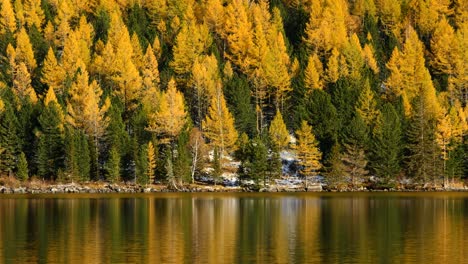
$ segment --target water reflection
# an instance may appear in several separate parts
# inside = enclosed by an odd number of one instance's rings
[[[0,197],[0,262],[9,263],[248,263],[254,262],[269,263],[315,263],[319,262],[388,263],[422,262],[463,263],[468,257],[465,248],[468,242],[468,195],[462,194],[431,194],[256,194],[175,194],[143,195],[135,197],[115,196],[66,196],[57,198],[4,196]]]

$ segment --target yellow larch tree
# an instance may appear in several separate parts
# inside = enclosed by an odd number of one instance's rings
[[[455,32],[446,19],[442,18],[436,25],[430,41],[431,55],[430,65],[434,68],[437,72],[446,74],[451,75],[453,71],[453,61],[455,54],[453,54],[456,45],[455,41]]]
[[[86,16],[82,15],[80,18],[79,23],[75,31],[75,35],[78,41],[78,44],[80,52],[80,57],[83,61],[87,67],[89,67],[91,59],[91,55],[90,48],[93,44],[94,33],[94,29],[92,25],[91,24],[87,22]]]
[[[15,13],[11,3],[11,0],[3,0],[1,5],[0,14],[0,34],[3,34],[7,32],[14,33],[16,30],[16,22]]]
[[[211,99],[222,84],[221,83],[221,79],[219,74],[218,63],[216,58],[213,54],[209,56],[203,56],[197,59],[194,64],[192,68],[192,77],[190,83],[190,87],[193,89],[192,94],[194,94],[195,100],[194,104],[196,108],[197,117],[194,121],[199,125],[203,131],[202,120],[205,116]]]
[[[22,0],[15,0],[13,1],[13,5],[15,12],[16,19],[18,27],[19,28],[24,27],[25,23],[25,19],[24,8]]]
[[[17,32],[16,37],[16,48],[15,50],[16,54],[15,59],[17,63],[23,62],[27,67],[30,73],[37,67],[36,59],[35,61],[32,45],[30,39],[24,27]]]
[[[76,79],[71,86],[69,93],[69,98],[67,102],[67,110],[68,114],[67,118],[67,122],[73,126],[84,131],[88,135],[93,138],[96,144],[101,137],[103,136],[108,124],[108,118],[106,117],[106,113],[110,106],[110,101],[107,97],[101,105],[102,90],[96,81],[89,82],[89,76],[83,64],[76,77]]]
[[[321,160],[322,154],[318,146],[318,141],[317,141],[310,125],[308,125],[307,121],[302,120],[300,129],[296,131],[297,138],[297,142],[295,146],[297,158],[301,167],[300,171],[306,178],[305,184],[307,189],[307,177],[317,175],[317,171],[322,168]]]
[[[368,68],[372,70],[374,74],[378,74],[380,70],[378,64],[378,63],[375,57],[374,51],[371,45],[367,44],[365,44],[363,49],[362,50],[362,54],[366,64]]]
[[[133,52],[132,56],[132,60],[137,69],[141,70],[143,66],[143,53],[138,35],[134,32],[131,37],[132,51]]]
[[[234,118],[227,107],[225,99],[221,89],[217,89],[216,94],[211,99],[210,106],[204,121],[203,120],[204,135],[209,139],[211,146],[219,151],[221,164],[222,164],[223,156],[235,150],[238,134],[234,125]]]
[[[438,21],[442,17],[449,16],[452,12],[451,7],[450,9],[451,1],[449,0],[411,0],[406,4],[408,4],[409,10],[408,14],[410,19],[413,23],[412,24],[417,26],[419,30],[422,34],[426,35],[430,33],[434,30],[435,25],[434,21]]]
[[[71,31],[65,41],[63,50],[61,58],[61,64],[66,75],[71,78],[74,76],[79,66],[85,63],[85,62],[81,56],[81,52],[80,41],[75,31]]]
[[[452,135],[452,126],[450,116],[444,108],[446,114],[442,114],[437,121],[436,134],[435,132],[436,137],[436,141],[441,151],[443,163],[444,186],[447,186],[448,180],[446,173],[446,162],[449,158],[448,154],[449,150],[448,148]]]
[[[375,17],[377,10],[374,0],[357,0],[355,1],[350,3],[350,9],[353,15],[359,16],[360,17],[364,17],[366,14],[370,16]]]
[[[437,143],[440,149],[442,157],[443,163],[444,181],[444,185],[447,186],[448,182],[448,178],[446,172],[446,161],[450,158],[450,154],[459,144],[463,142],[463,136],[466,132],[467,126],[467,121],[462,110],[461,105],[459,101],[455,101],[453,105],[449,106],[448,105],[449,109],[443,108],[443,113],[439,117],[437,121],[436,133],[435,134]]]
[[[344,46],[342,52],[344,56],[346,63],[342,64],[340,62],[341,66],[346,66],[346,70],[347,72],[343,74],[355,80],[360,80],[362,71],[365,65],[365,62],[359,39],[355,33],[350,36],[350,37]]]
[[[158,66],[158,62],[156,57],[151,46],[152,45],[148,45],[147,49],[142,59],[142,81],[144,89],[144,90],[148,90],[152,87],[158,87],[159,85],[160,80]]]
[[[424,92],[435,95],[435,90],[432,83],[431,77],[428,70],[425,66],[424,52],[424,48],[422,43],[419,39],[415,30],[410,26],[407,30],[407,38],[403,46],[402,52],[399,52],[396,47],[387,65],[390,74],[385,83],[387,88],[386,92],[388,98],[392,99],[401,96],[407,101],[405,108],[407,116],[411,115],[410,104],[416,96]]]
[[[163,143],[173,143],[175,139],[180,133],[186,123],[187,113],[185,109],[184,97],[181,92],[178,92],[175,81],[172,77],[168,84],[167,90],[162,95],[159,101],[159,105],[157,111],[153,113],[149,113],[148,120],[149,118],[147,130],[158,135],[162,140]]]
[[[15,71],[14,70],[17,64],[16,59],[16,52],[14,47],[9,43],[7,46],[6,51],[7,58],[9,66],[9,68],[7,71],[7,72],[11,77],[13,80]],[[2,86],[5,84],[1,83],[0,82],[0,86]]]
[[[23,0],[23,4],[25,20],[27,26],[30,28],[34,25],[37,29],[38,31],[42,31],[42,25],[44,22],[44,13],[41,7],[41,0]]]
[[[141,71],[142,83],[143,87],[142,92],[142,104],[145,111],[150,112],[154,112],[156,109],[160,94],[159,89],[159,84],[160,80],[158,66],[158,62],[151,46],[152,45],[148,45],[147,49],[143,58],[143,67]]]
[[[108,97],[101,103],[102,90],[98,83],[95,80],[89,83],[89,76],[85,66],[82,62],[81,65],[78,66],[79,70],[73,83],[69,91],[69,98],[67,101],[67,114],[66,121],[72,126],[83,131],[87,134],[90,140],[92,140],[95,153],[96,153],[95,161],[97,165],[99,161],[99,144],[106,130],[109,123],[109,118],[106,114],[110,106],[110,100]]]
[[[323,73],[324,75],[322,63],[316,53],[311,53],[313,54],[309,55],[307,66],[304,71],[304,83],[308,93],[311,93],[313,89],[323,89],[324,87]]]
[[[152,142],[150,142],[148,143],[147,152],[147,168],[146,175],[148,179],[150,184],[153,184],[155,181],[155,177],[156,161],[155,150],[154,146]]]
[[[127,28],[121,19],[117,14],[113,13],[111,16],[111,22],[109,32],[109,38],[101,54],[95,57],[94,66],[109,79],[115,82],[116,86],[113,93],[120,98],[124,105],[126,115],[136,109],[138,101],[141,97],[142,80],[137,68],[133,62],[133,49],[130,37]]]
[[[402,9],[400,1],[388,0],[376,0],[376,5],[379,17],[382,22],[384,31],[388,35],[394,34],[395,36],[399,37],[399,31]]]
[[[223,1],[219,0],[206,0],[202,1],[204,2],[202,6],[203,8],[204,14],[203,18],[205,22],[210,29],[211,30],[219,35],[221,35],[221,33],[224,21],[224,14]]]
[[[463,27],[461,26],[465,23],[466,24],[468,20],[468,2],[463,0],[454,0],[452,1],[453,5],[454,18],[455,24],[459,27]]]
[[[159,37],[156,36],[153,42],[152,47],[154,54],[155,55],[157,60],[159,61],[161,57],[162,51],[161,43],[160,42]]]
[[[372,128],[376,126],[380,116],[380,112],[377,108],[377,104],[370,86],[369,80],[366,81],[359,96],[358,101],[355,108],[357,114],[359,114],[366,125]]]
[[[254,64],[253,60],[254,56],[253,27],[252,23],[249,19],[248,4],[246,0],[234,0],[229,3],[225,9],[225,19],[224,26],[222,30],[222,35],[226,42],[228,52],[225,55],[230,61],[244,73],[247,74],[251,71],[250,67]]]
[[[14,64],[13,86],[13,90],[16,95],[22,100],[29,99],[34,104],[37,100],[37,96],[31,84],[31,77],[26,65],[23,61],[15,65]]]
[[[309,49],[321,55],[330,51],[334,48],[341,49],[347,41],[347,29],[346,22],[349,16],[347,2],[343,0],[326,0],[322,2],[321,8],[321,12],[313,11],[311,12],[309,21],[306,25],[305,34],[303,40]]]
[[[331,54],[328,60],[326,72],[326,78],[327,82],[331,83],[335,83],[340,77],[340,52],[339,52],[336,48],[332,49]]]
[[[282,115],[280,111],[277,111],[275,116],[270,125],[269,130],[269,135],[275,149],[279,151],[280,151],[284,149],[288,146],[290,140],[289,133],[283,119]]]
[[[203,54],[211,44],[212,41],[210,36],[208,27],[204,24],[196,24],[196,21],[188,21],[183,23],[180,31],[176,38],[173,50],[173,59],[170,63],[170,65],[183,83],[188,82],[188,75],[192,72],[192,67],[197,57]]]
[[[271,87],[274,98],[274,102],[277,109],[283,109],[283,105],[288,96],[288,92],[292,91],[291,83],[291,79],[296,73],[295,66],[292,64],[286,49],[283,34],[275,31],[276,38],[272,36],[269,45],[270,45],[264,66],[264,71],[270,87]]]
[[[461,102],[468,102],[468,22],[464,22],[461,26],[457,31],[453,48],[454,50],[453,52],[454,56],[452,57],[453,63],[453,71],[451,76],[449,76],[449,86],[448,88],[450,92],[451,98],[457,98]]]
[[[69,22],[66,20],[60,20],[60,22],[55,26],[51,25],[53,24],[47,25],[45,33],[49,34],[48,38],[51,38],[57,49],[63,49],[65,45],[65,41],[66,41],[71,31],[72,31]],[[49,33],[51,30],[52,34]]]
[[[58,63],[52,48],[49,48],[46,58],[44,59],[42,71],[42,76],[41,81],[45,84],[50,88],[54,89],[55,93],[62,95],[64,91],[63,90],[63,83],[66,76],[64,69]]]

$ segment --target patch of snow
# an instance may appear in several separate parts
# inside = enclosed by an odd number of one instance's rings
[[[290,139],[290,143],[292,144],[296,144],[297,141],[295,136],[291,134],[289,135]]]
[[[284,150],[280,152],[280,156],[282,160],[293,161],[296,159],[296,156],[294,152],[286,150]]]

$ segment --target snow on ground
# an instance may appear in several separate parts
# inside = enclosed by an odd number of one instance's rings
[[[280,157],[282,161],[282,173],[284,176],[291,177],[297,177],[297,162],[295,153],[289,150],[285,151],[281,151],[280,153]]]

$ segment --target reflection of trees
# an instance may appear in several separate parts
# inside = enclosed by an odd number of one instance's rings
[[[110,262],[164,263],[171,262],[244,263],[251,262],[284,263],[331,262],[388,262],[392,263],[409,262],[462,262],[468,257],[465,251],[467,232],[464,228],[467,222],[467,201],[461,194],[376,194],[286,194],[239,194],[205,194],[191,195],[170,194],[166,195],[89,199],[62,198],[54,199],[0,199],[0,263],[35,262],[85,263]]]

